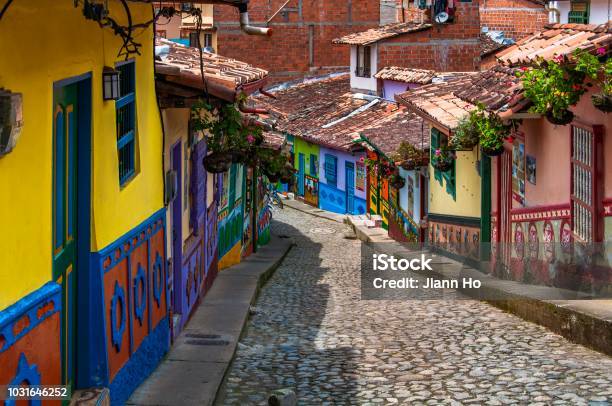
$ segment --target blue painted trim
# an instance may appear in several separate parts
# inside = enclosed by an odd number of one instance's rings
[[[121,352],[121,345],[127,322],[126,319],[126,301],[124,289],[115,280],[114,295],[111,301],[110,314],[111,317],[112,341],[118,352]],[[117,326],[117,305],[120,303],[121,308],[120,313],[120,322]]]
[[[136,236],[139,237],[141,233],[145,231],[149,226],[153,226],[152,230],[152,234],[154,234],[161,229],[166,229],[166,222],[165,215],[166,209],[162,208],[155,213],[137,227],[130,231],[120,238],[95,254],[103,261],[104,257],[111,256],[111,262],[108,267],[107,271],[113,268],[118,263],[124,259],[132,252],[148,240],[139,238],[135,245],[131,245],[131,239]],[[121,255],[117,259],[113,254],[116,249],[121,249]],[[123,251],[123,246],[129,243],[130,247],[127,251]],[[163,220],[162,225],[154,225],[159,219]]]
[[[88,337],[87,340],[75,339],[76,362],[75,379],[77,387],[85,387],[81,383],[84,376],[96,376],[95,369],[101,367],[90,354],[94,353],[97,343],[104,343],[105,336],[94,333],[97,314],[97,310],[102,304],[102,283],[97,272],[93,272],[90,252],[91,242],[91,231],[92,139],[92,74],[87,74],[76,78],[79,82],[77,92],[78,113],[77,148],[77,215],[76,234],[77,238],[76,285],[76,323],[75,337]],[[87,292],[81,295],[77,292]]]
[[[21,353],[19,360],[16,374],[9,384],[11,386],[18,386],[24,382],[27,382],[29,386],[36,386],[40,385],[40,380],[41,376],[37,365],[35,364],[30,365],[24,353]],[[40,399],[34,398],[29,401],[29,405],[34,406],[40,406],[41,402]],[[5,402],[5,406],[13,406],[16,404],[14,399],[10,399]]]
[[[138,263],[137,268],[137,273],[133,280],[134,304],[134,313],[142,327],[144,313],[147,307],[147,286],[144,269],[140,263]]]
[[[127,145],[129,142],[133,142],[134,140],[134,133],[133,129],[122,136],[117,142],[118,148],[120,149]]]
[[[70,85],[79,82],[87,80],[92,78],[92,72],[88,72],[83,74],[68,78],[53,82],[53,88],[55,89]]]
[[[111,405],[124,405],[127,401],[132,393],[156,368],[168,351],[170,339],[168,317],[164,317],[157,326],[143,341],[138,349],[116,375],[110,386]]]
[[[136,93],[132,92],[116,100],[115,105],[116,109],[119,109],[125,106],[134,102],[135,100],[135,94]]]
[[[48,282],[40,288],[26,296],[4,310],[0,312],[0,334],[4,337],[5,341],[4,346],[0,348],[0,353],[4,352],[20,339],[30,332],[46,319],[61,310],[62,303],[61,298],[61,285],[54,282]],[[26,315],[29,317],[30,322],[28,326],[21,331],[17,336],[13,335],[13,324]],[[39,319],[37,313],[39,307],[44,304],[52,301],[54,305],[54,309],[46,313]]]

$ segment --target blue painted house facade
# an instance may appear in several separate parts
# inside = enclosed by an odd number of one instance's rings
[[[365,162],[365,152],[352,153],[324,147],[319,148],[319,207],[324,210],[342,214],[366,214],[366,208],[367,182]]]

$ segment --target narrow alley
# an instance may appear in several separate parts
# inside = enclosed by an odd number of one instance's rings
[[[605,405],[612,396],[612,361],[598,353],[571,343],[541,327],[475,300],[383,301],[360,301],[360,241],[345,239],[346,225],[315,217],[291,209],[275,212],[273,233],[292,237],[297,243],[261,293],[217,400],[218,404],[267,404],[268,395],[278,388],[295,388],[299,404],[529,404]]]

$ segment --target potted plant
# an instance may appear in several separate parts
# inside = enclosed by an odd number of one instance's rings
[[[455,150],[461,150],[470,151],[478,144],[480,136],[479,131],[475,123],[476,114],[473,110],[468,116],[461,119],[457,128],[453,131],[453,135],[449,142],[449,147]]]
[[[219,107],[215,107],[200,100],[192,106],[191,117],[192,130],[203,132],[210,154],[204,158],[203,163],[207,171],[213,173],[221,173],[227,171],[233,163],[245,163],[253,152],[256,140],[256,136],[261,135],[261,127],[244,125],[242,116],[234,104],[225,104]]]
[[[382,159],[366,159],[366,164],[370,170],[371,170],[377,175],[384,179],[388,179],[394,172],[394,166],[386,160]]]
[[[445,148],[441,148],[434,151],[433,158],[432,156],[431,162],[432,166],[436,169],[444,172],[448,171],[453,167],[453,163],[456,158],[454,151]]]
[[[594,81],[602,91],[591,96],[592,103],[598,109],[607,113],[612,111],[612,59],[608,58],[606,48],[602,47],[597,49],[596,56],[590,53],[580,49],[575,51],[574,55],[576,62],[576,70],[585,74],[590,79]]]
[[[408,170],[413,170],[426,164],[426,158],[424,153],[418,149],[413,145],[407,142],[402,141],[395,154],[393,158],[397,162],[401,162],[400,165],[403,169]]]
[[[479,136],[481,149],[484,154],[490,156],[497,156],[502,154],[504,150],[504,139],[510,137],[512,131],[516,124],[513,120],[508,124],[504,124],[503,120],[496,114],[487,112],[483,104],[478,104],[476,109],[470,112],[469,118],[470,126],[473,127]]]
[[[568,109],[577,103],[586,90],[582,84],[586,74],[570,67],[563,56],[559,56],[550,61],[541,59],[531,68],[523,67],[519,73],[523,84],[524,94],[533,104],[530,110],[535,113],[544,114],[551,123],[559,125],[569,124],[573,120],[574,114]]]
[[[397,171],[391,176],[390,181],[391,186],[397,189],[402,189],[405,185],[405,179],[400,175],[398,171]]]

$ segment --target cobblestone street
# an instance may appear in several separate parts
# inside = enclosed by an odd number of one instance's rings
[[[292,237],[296,244],[272,278],[263,289],[218,399],[219,404],[267,404],[267,395],[275,389],[294,388],[300,404],[469,404],[605,405],[612,401],[612,360],[604,355],[571,343],[539,326],[525,321],[482,302],[471,300],[387,301],[360,301],[360,241],[343,238],[348,226],[315,217],[290,209],[274,213],[273,233]]]

